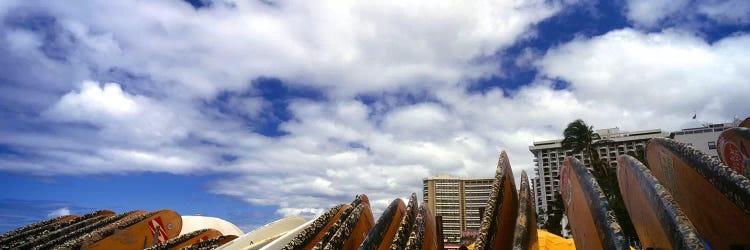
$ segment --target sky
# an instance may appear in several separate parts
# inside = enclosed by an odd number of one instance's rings
[[[314,216],[337,204],[350,202],[357,193],[367,194],[376,215],[395,198],[406,198],[414,191],[421,197],[422,178],[441,174],[463,177],[492,177],[500,151],[507,151],[517,179],[523,169],[533,175],[533,157],[527,148],[535,141],[560,138],[567,123],[580,118],[596,128],[618,127],[623,130],[661,129],[671,131],[750,116],[750,2],[743,0],[613,0],[374,1],[170,0],[136,1],[115,0],[69,1],[0,0],[0,184],[0,233],[54,216],[110,209],[115,211],[173,209],[184,215],[201,214],[223,218],[247,231],[289,215]]]

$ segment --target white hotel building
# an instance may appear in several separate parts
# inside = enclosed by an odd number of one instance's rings
[[[556,140],[540,141],[535,142],[528,148],[535,157],[534,159],[536,176],[531,180],[534,191],[535,205],[537,214],[541,214],[541,210],[548,211],[548,204],[554,199],[554,195],[559,192],[559,170],[563,163],[565,157],[573,155],[570,151],[562,150],[561,139]],[[667,134],[658,129],[627,132],[621,131],[617,128],[606,129],[596,130],[596,133],[600,135],[601,139],[611,140],[613,142],[597,147],[594,151],[598,153],[601,160],[606,160],[612,168],[616,167],[617,157],[632,152],[637,152],[641,150],[645,150],[645,145],[650,138],[667,137]],[[591,165],[589,159],[583,159],[584,164],[588,166]],[[582,154],[577,154],[575,158],[582,159]]]

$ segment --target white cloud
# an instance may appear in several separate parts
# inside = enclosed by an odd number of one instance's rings
[[[721,0],[695,1],[683,0],[628,0],[626,4],[626,16],[637,25],[647,27],[657,27],[667,20],[668,26],[685,26],[702,25],[699,16],[703,16],[717,22],[727,24],[746,24],[750,22],[750,2],[742,0],[731,0],[727,1]]]
[[[741,23],[745,24],[750,23],[750,4],[748,1],[738,0],[718,1],[714,0],[703,4],[698,7],[698,12],[708,16],[722,23]]]
[[[95,82],[88,81],[83,83],[80,92],[72,92],[65,95],[61,99],[50,111],[51,115],[58,119],[68,121],[87,121],[96,122],[100,119],[124,119],[131,118],[138,113],[142,111],[140,105],[136,102],[134,97],[123,92],[119,84],[113,83],[108,83],[101,87]]]
[[[162,103],[158,103],[145,96],[132,95],[123,91],[118,83],[108,83],[101,86],[98,82],[87,81],[82,84],[80,91],[72,91],[66,94],[48,110],[43,114],[53,121],[72,122],[83,122],[101,127],[101,132],[104,136],[114,140],[126,140],[133,141],[139,144],[153,145],[181,139],[187,136],[188,132],[190,113],[177,115],[171,107],[167,107]]]
[[[562,8],[560,3],[540,0],[528,1],[407,1],[315,1],[285,1],[269,6],[259,1],[237,1],[232,6],[216,4],[209,8],[196,11],[186,3],[175,0],[138,2],[122,1],[93,1],[84,6],[56,3],[35,6],[49,11],[59,16],[60,29],[69,33],[78,42],[75,55],[79,60],[103,67],[115,67],[150,76],[156,81],[171,84],[157,90],[176,95],[211,97],[222,90],[239,90],[247,86],[248,81],[260,76],[278,76],[290,83],[320,86],[329,89],[331,94],[351,95],[366,91],[396,90],[402,86],[444,84],[468,77],[477,77],[493,73],[497,63],[487,60],[480,64],[472,59],[494,54],[498,49],[509,46],[533,24],[553,15]]]
[[[115,83],[73,82],[56,85],[50,92],[57,93],[44,107],[41,123],[50,123],[54,131],[0,130],[0,142],[32,152],[35,161],[9,157],[0,158],[0,169],[38,174],[85,174],[153,171],[176,173],[230,173],[233,177],[210,183],[211,192],[235,196],[254,204],[279,206],[279,215],[319,213],[340,202],[348,202],[358,193],[368,194],[377,213],[397,197],[406,198],[412,191],[421,195],[422,178],[443,173],[468,177],[492,177],[500,150],[507,150],[516,176],[523,170],[532,173],[532,157],[527,148],[533,141],[559,138],[565,124],[581,117],[598,128],[619,126],[624,129],[677,128],[686,124],[695,109],[703,121],[724,121],[735,114],[745,115],[748,72],[748,36],[731,36],[710,45],[693,34],[672,30],[652,34],[626,29],[591,38],[580,38],[546,52],[527,50],[515,63],[527,67],[537,66],[541,75],[530,84],[509,92],[496,88],[480,93],[466,91],[466,79],[496,73],[497,62],[476,59],[504,49],[529,32],[529,27],[564,8],[556,2],[544,1],[365,2],[287,1],[271,7],[258,1],[238,2],[235,9],[218,4],[211,8],[195,10],[181,1],[93,1],[89,7],[49,3],[39,7],[57,15],[60,25],[55,32],[68,33],[80,42],[71,53],[68,67],[44,58],[43,52],[29,53],[41,40],[19,27],[5,39],[19,46],[15,55],[38,59],[42,72],[75,74],[63,80],[82,78],[78,74],[95,79],[100,69],[118,68],[134,74]],[[285,99],[292,118],[278,126],[286,135],[272,138],[253,132],[255,115],[270,108],[249,83],[259,76],[279,77],[290,85],[312,85],[325,96],[319,100]],[[210,104],[218,93],[250,93],[227,96],[225,112]],[[570,83],[570,89],[555,90],[550,82],[559,78]],[[395,92],[407,92],[431,100],[404,100]],[[366,104],[353,96],[365,93],[378,97]],[[30,88],[46,89],[29,81]]]
[[[682,125],[673,120],[679,116],[687,117],[696,110],[707,121],[721,121],[736,115],[746,115],[746,110],[742,108],[746,102],[741,93],[750,89],[746,81],[750,75],[750,63],[747,59],[750,36],[745,35],[731,36],[711,44],[689,33],[673,30],[650,34],[628,29],[611,32],[589,40],[578,40],[552,50],[538,63],[542,71],[548,77],[558,78],[571,82],[571,87],[579,99],[588,100],[617,113],[629,114],[628,119],[619,119],[625,127],[650,126],[672,128]]]
[[[52,218],[69,215],[71,214],[69,208],[65,207],[62,208],[54,210],[47,214],[48,219],[49,218]]]
[[[686,7],[689,3],[689,0],[627,0],[627,17],[638,24],[646,26],[655,26],[661,21]]]

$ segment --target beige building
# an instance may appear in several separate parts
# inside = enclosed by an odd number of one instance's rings
[[[431,177],[423,180],[423,198],[425,203],[429,205],[430,210],[437,216],[442,216],[444,238],[446,242],[456,243],[460,241],[461,233],[467,231],[473,231],[478,232],[481,222],[479,209],[486,206],[492,188],[493,178],[480,179],[462,178],[458,178],[445,175]]]
[[[561,144],[562,138],[557,140],[539,141],[535,142],[528,148],[534,156],[535,169],[536,177],[532,178],[531,183],[533,187],[535,200],[536,212],[542,216],[541,210],[548,211],[548,205],[554,198],[555,193],[559,191],[559,170],[566,156],[573,156],[582,160],[582,154],[574,155],[569,151],[563,150]],[[667,137],[668,134],[659,129],[636,131],[631,132],[621,131],[617,128],[595,130],[601,139],[613,141],[610,143],[597,147],[594,151],[599,154],[600,159],[608,162],[611,168],[615,168],[617,163],[617,157],[632,152],[637,152],[645,149],[645,145],[649,139],[660,137],[660,138]],[[585,165],[590,166],[589,158],[583,160]]]

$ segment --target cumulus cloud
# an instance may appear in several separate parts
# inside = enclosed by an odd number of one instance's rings
[[[746,35],[730,36],[711,44],[690,33],[676,30],[669,30],[658,33],[645,33],[630,29],[624,29],[610,32],[602,36],[587,40],[578,40],[549,51],[539,63],[541,70],[547,77],[561,79],[571,83],[571,88],[580,99],[611,106],[611,110],[630,118],[623,121],[633,120],[626,127],[633,127],[638,124],[657,126],[670,124],[669,129],[677,126],[674,121],[679,116],[686,117],[696,110],[704,119],[718,121],[744,113],[745,100],[740,93],[750,90],[750,85],[744,83],[749,76],[750,63],[745,59],[748,55],[747,47],[750,41],[750,36]]]
[[[138,3],[126,1],[93,1],[85,7],[59,3],[23,4],[18,9],[32,7],[45,10],[57,16],[58,28],[77,41],[76,51],[81,60],[105,67],[115,67],[150,76],[156,81],[175,84],[159,90],[177,92],[181,95],[211,97],[222,90],[242,90],[249,80],[262,76],[278,76],[290,83],[320,86],[329,89],[332,94],[351,95],[366,91],[394,90],[407,85],[427,85],[451,83],[466,77],[479,77],[492,74],[497,65],[488,59],[479,64],[474,59],[492,55],[499,49],[509,46],[532,25],[554,15],[563,5],[555,1],[453,1],[437,3],[430,1],[377,1],[373,2],[351,1],[282,1],[270,5],[260,1],[238,1],[231,4],[215,4],[208,8],[196,10],[184,2],[175,0]]]
[[[233,176],[209,183],[210,192],[237,197],[254,204],[279,206],[278,214],[316,214],[361,192],[369,195],[377,213],[397,197],[406,198],[412,191],[421,195],[422,178],[444,173],[465,177],[492,177],[500,150],[507,150],[517,177],[522,169],[532,173],[532,157],[527,148],[533,141],[559,138],[565,124],[581,117],[598,128],[648,129],[652,128],[675,129],[685,125],[695,109],[705,121],[723,121],[736,114],[746,116],[747,99],[739,94],[748,92],[748,36],[738,34],[710,44],[690,33],[672,29],[653,34],[625,28],[592,38],[581,37],[546,51],[528,50],[513,63],[540,71],[535,80],[511,91],[500,87],[477,91],[466,90],[473,78],[497,74],[498,60],[489,60],[529,32],[531,26],[557,13],[565,5],[556,1],[393,2],[285,1],[271,5],[258,1],[245,1],[196,9],[181,1],[93,1],[88,6],[19,2],[4,19],[37,18],[50,25],[32,28],[21,25],[7,25],[0,49],[29,70],[28,74],[15,76],[27,85],[8,88],[38,95],[42,101],[31,102],[5,94],[16,103],[36,107],[22,112],[29,119],[18,119],[16,127],[5,125],[0,132],[0,142],[26,154],[25,159],[9,155],[0,156],[0,170],[37,174],[90,174],[152,171],[184,174],[199,173],[227,173]],[[252,82],[260,76],[277,77],[290,87],[304,85],[322,93],[323,98],[286,98],[271,105]],[[257,133],[257,114],[273,109],[280,102],[290,118],[278,123],[279,137]],[[74,42],[66,47],[47,48],[48,42],[67,37]],[[30,132],[25,125],[47,128]],[[566,90],[556,87],[560,81],[568,83]]]
[[[122,90],[120,85],[116,83],[108,83],[101,86],[98,82],[87,81],[82,84],[79,91],[72,91],[61,97],[59,101],[46,111],[44,115],[53,121],[72,122],[82,122],[91,124],[102,128],[101,133],[114,139],[125,137],[129,140],[148,145],[156,145],[181,139],[187,136],[190,120],[190,113],[182,113],[178,115],[173,108],[144,96],[130,94]]]
[[[50,109],[49,115],[54,119],[66,121],[84,121],[98,123],[103,122],[107,119],[127,120],[128,118],[132,118],[144,109],[142,102],[136,102],[135,97],[123,92],[119,84],[113,83],[109,83],[101,87],[95,82],[88,81],[83,83],[80,92],[71,92],[62,97],[58,103]]]

